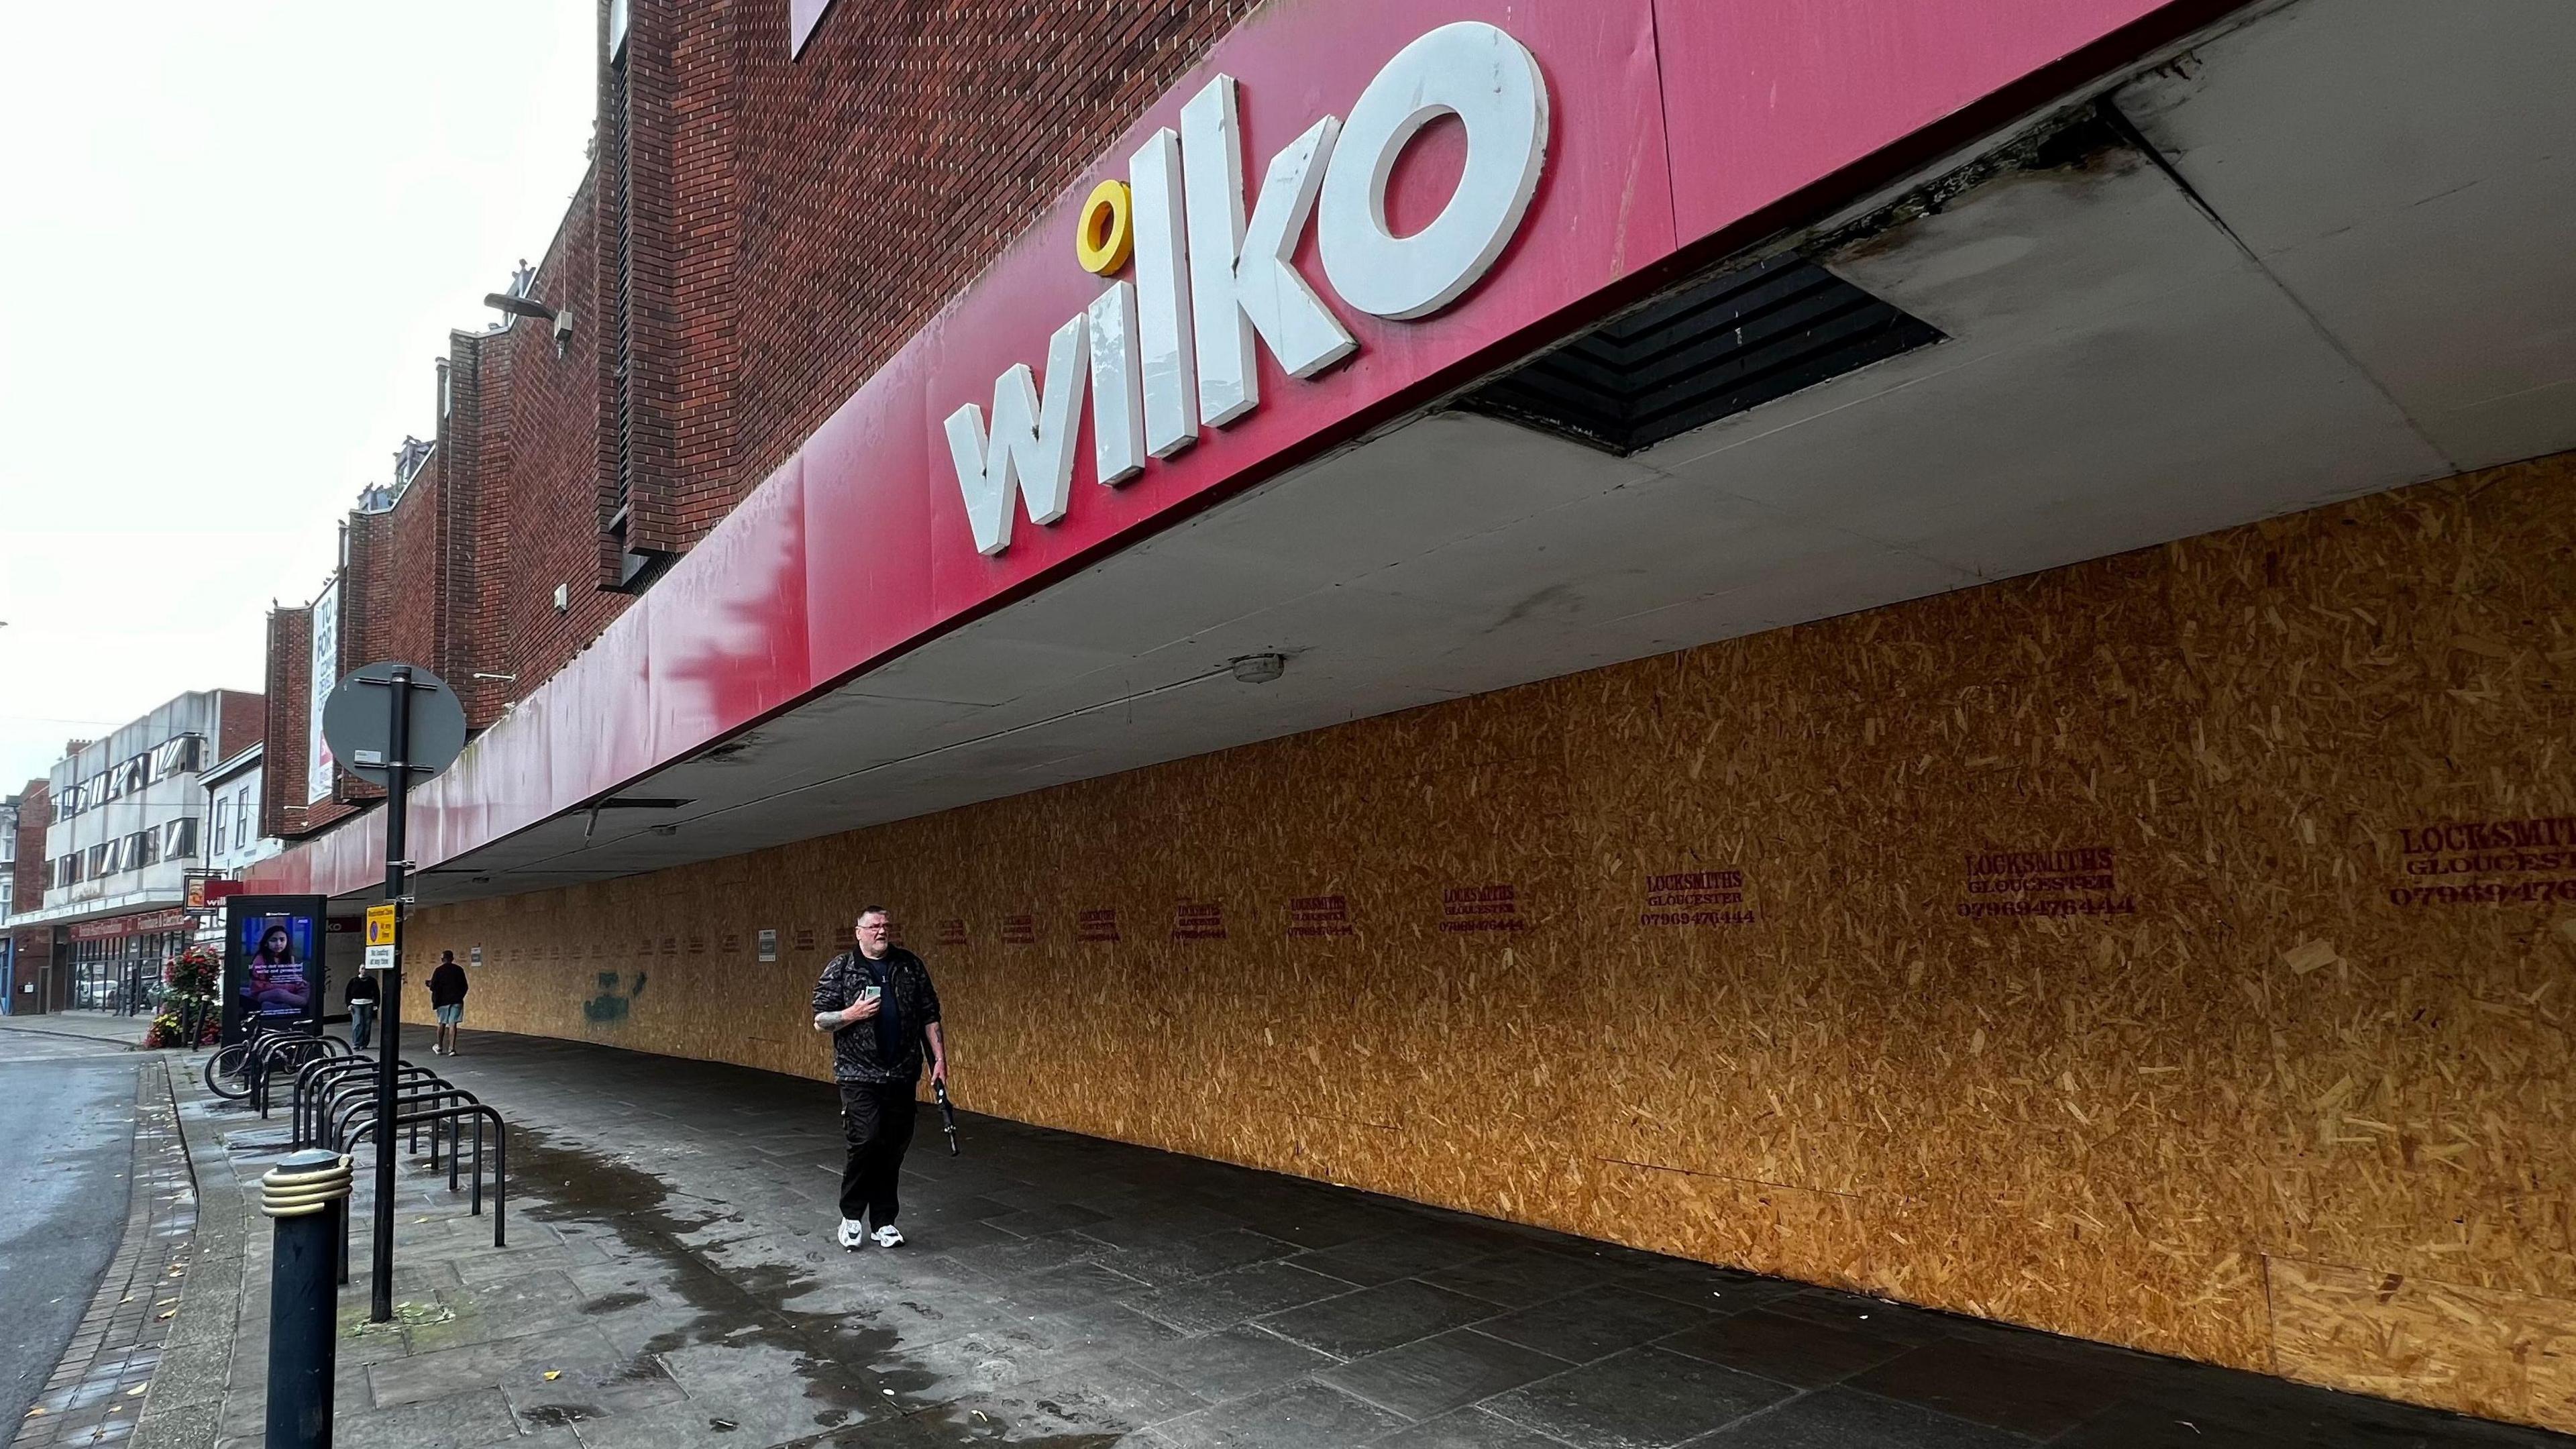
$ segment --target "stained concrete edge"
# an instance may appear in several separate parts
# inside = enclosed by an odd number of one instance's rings
[[[184,1063],[175,1067],[164,1055],[165,1082],[171,1094],[175,1120],[195,1188],[197,1217],[191,1262],[162,1356],[131,1441],[135,1449],[209,1449],[215,1440],[235,1350],[243,1276],[243,1247],[251,1224],[248,1205],[239,1193],[225,1188],[231,1179],[220,1143],[202,1121],[191,1122],[191,1107],[201,1107],[209,1098]],[[209,1181],[220,1189],[209,1194]]]

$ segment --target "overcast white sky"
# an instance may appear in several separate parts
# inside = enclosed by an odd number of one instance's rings
[[[0,87],[0,621],[0,795],[45,772],[67,738],[100,733],[187,689],[263,686],[264,617],[273,600],[301,604],[317,591],[332,561],[338,520],[365,484],[384,481],[403,435],[431,432],[434,372],[451,328],[480,329],[517,259],[543,253],[583,172],[594,104],[591,0],[448,0],[422,7],[321,0],[125,0],[10,8],[8,81]]]

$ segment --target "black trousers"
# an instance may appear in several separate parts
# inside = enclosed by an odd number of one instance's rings
[[[848,1154],[841,1180],[840,1216],[852,1220],[867,1219],[873,1228],[892,1223],[899,1212],[898,1179],[901,1165],[914,1134],[917,1111],[914,1083],[872,1084],[843,1082],[840,1087]]]

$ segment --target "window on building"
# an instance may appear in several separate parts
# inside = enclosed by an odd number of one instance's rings
[[[100,843],[89,848],[86,865],[86,877],[95,880],[115,872],[120,866],[116,863],[122,852],[122,840]]]
[[[198,820],[194,817],[184,817],[165,823],[160,834],[158,858],[164,860],[180,860],[194,858],[197,854]]]
[[[226,853],[230,812],[226,807],[230,802],[219,801],[213,813],[213,820],[211,850],[214,855],[219,857]]]
[[[236,832],[237,842],[244,848],[249,847],[255,838],[253,823],[255,806],[252,787],[246,784],[240,791]]]
[[[152,752],[150,776],[155,781],[195,772],[201,768],[202,738],[193,734],[179,736],[165,742]]]
[[[135,756],[119,764],[114,771],[119,781],[118,789],[122,793],[140,793],[152,779],[150,752]]]
[[[14,880],[6,876],[0,876],[0,918],[10,914],[13,908]]]

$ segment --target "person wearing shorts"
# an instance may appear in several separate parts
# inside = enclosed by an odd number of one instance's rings
[[[450,1056],[458,1055],[458,1040],[469,983],[465,971],[456,963],[453,951],[442,951],[440,963],[429,977],[428,988],[437,1024],[433,1053]]]

